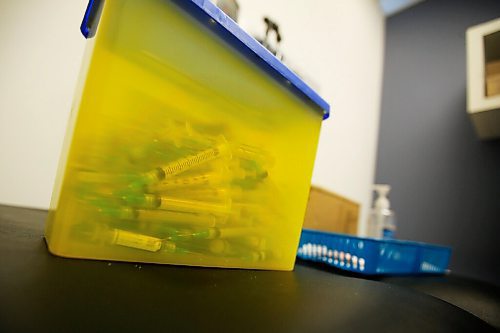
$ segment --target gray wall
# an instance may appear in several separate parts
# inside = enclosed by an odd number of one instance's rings
[[[456,272],[500,284],[500,140],[485,142],[478,141],[466,112],[466,65],[465,32],[467,27],[500,17],[500,0],[428,0],[388,19],[386,27],[386,48],[381,118],[376,182],[392,184],[391,203],[398,216],[398,237],[448,245],[453,247],[451,269]]]

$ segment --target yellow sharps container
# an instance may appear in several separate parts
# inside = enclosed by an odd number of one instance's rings
[[[284,270],[292,270],[304,217],[321,124],[329,115],[329,105],[284,65],[208,0],[91,0],[80,29],[89,40],[58,172],[45,233],[50,252],[64,257],[203,266]]]

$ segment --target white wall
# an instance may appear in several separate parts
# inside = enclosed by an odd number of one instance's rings
[[[294,67],[314,81],[323,97],[332,103],[332,115],[323,127],[313,183],[358,201],[363,205],[362,222],[365,218],[371,195],[370,188],[373,181],[380,102],[384,24],[383,15],[376,0],[239,0],[241,5],[240,24],[253,35],[263,35],[262,15],[268,15],[280,24],[284,37],[282,49]],[[8,1],[0,0],[0,39],[2,43],[0,56],[0,203],[44,208],[48,207],[60,152],[85,42],[78,29],[87,0],[34,0]]]
[[[361,203],[362,207],[360,226],[363,231],[368,210],[371,205],[371,186],[374,180],[380,109],[384,40],[384,17],[377,0],[237,0],[240,4],[239,24],[252,34],[262,36],[264,32],[263,16],[267,15],[278,23],[283,37],[281,50],[290,61],[290,65],[314,81],[314,86],[318,86],[320,95],[330,102],[332,109],[330,118],[323,125],[313,179],[314,184],[333,191]]]
[[[66,125],[68,118],[85,43],[83,36],[79,32],[79,26],[86,7],[87,0],[0,0],[0,40],[2,44],[0,48],[0,203],[43,208],[48,208]]]

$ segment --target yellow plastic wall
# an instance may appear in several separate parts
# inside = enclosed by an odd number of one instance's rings
[[[110,0],[105,2],[96,37],[90,40],[63,152],[46,229],[47,242],[51,253],[67,257],[207,266],[292,270],[305,212],[322,115],[236,51],[171,2],[155,0]]]

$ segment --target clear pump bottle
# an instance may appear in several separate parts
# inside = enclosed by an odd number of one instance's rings
[[[396,231],[396,221],[394,212],[390,208],[390,203],[387,196],[391,188],[389,185],[383,184],[374,184],[374,189],[377,193],[377,197],[374,203],[374,206],[370,214],[368,225],[368,236],[375,238],[393,239]]]

